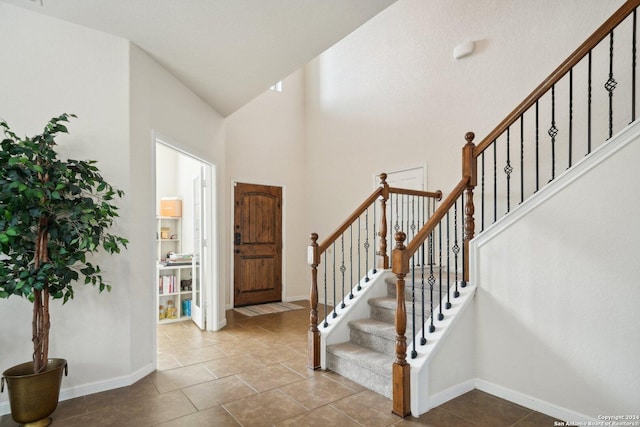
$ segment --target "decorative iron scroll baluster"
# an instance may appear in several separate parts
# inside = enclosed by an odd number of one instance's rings
[[[426,215],[427,201],[424,197],[422,203],[422,208],[423,224],[427,222],[429,217],[425,216]],[[425,256],[424,245],[425,244],[421,245],[421,266],[424,267],[425,263]]]
[[[493,186],[494,214],[494,218],[493,222],[495,223],[497,220],[497,144],[495,139],[492,144],[493,146],[493,155],[494,159],[493,170]]]
[[[333,259],[332,271],[333,287],[333,318],[337,318],[337,310],[336,312],[337,307],[336,302],[336,259],[335,240],[332,245]]]
[[[438,294],[439,302],[438,304],[439,308],[439,312],[438,316],[439,322],[443,320],[444,316],[442,312],[442,274],[443,276],[442,267],[442,220],[438,224],[438,228],[439,262],[439,290]]]
[[[587,154],[591,153],[591,102],[593,89],[591,87],[591,72],[592,68],[591,59],[591,50],[589,53],[587,64]]]
[[[539,189],[539,102],[540,101],[536,100],[535,107],[535,156],[536,172],[535,177],[536,175],[536,193]]]
[[[608,137],[611,138],[613,133],[613,93],[617,85],[616,81],[613,77],[613,67],[614,45],[614,33],[613,29],[610,33],[609,56],[609,77],[607,81],[604,86],[609,94],[609,130]]]
[[[341,236],[341,261],[340,270],[342,278],[342,299],[341,308],[344,309],[346,305],[345,304],[345,278],[346,268],[345,263],[344,240],[344,232]]]
[[[434,247],[433,249],[434,244],[433,239],[434,241],[433,230],[429,237],[429,244],[430,248],[429,249],[431,256],[430,268],[430,272],[428,280],[430,296],[429,295],[430,313],[430,321],[429,332],[431,333],[435,331],[434,321],[433,306],[433,290],[435,282],[434,272],[433,255]]]
[[[572,154],[573,120],[573,67],[569,72],[569,126],[568,133],[569,137],[568,156],[568,168],[572,167]]]
[[[458,244],[458,208],[457,210],[458,203],[457,199],[454,205],[454,244],[453,248],[454,256],[454,260],[455,280],[454,285],[455,289],[454,294],[454,298],[459,297],[458,284],[458,258],[460,250],[460,246]]]
[[[361,269],[362,264],[361,249],[361,218],[359,215],[358,220],[358,225],[357,242],[357,246],[358,268],[358,279],[357,290],[359,291],[362,289],[361,282],[360,278],[362,278]]]
[[[324,263],[323,261],[324,267],[324,321],[323,326],[326,327],[328,326],[328,294],[327,271],[327,252],[325,251],[323,255],[324,255]]]
[[[410,229],[412,234],[412,238],[415,237],[416,231],[416,227],[417,229],[415,218],[416,220],[415,207],[415,196],[412,196],[411,199],[411,217],[412,215]]]
[[[450,301],[450,275],[451,271],[450,266],[450,209],[446,215],[446,243],[447,263],[447,267],[446,271],[447,275],[447,296],[446,309],[450,309],[452,305]]]
[[[555,179],[555,147],[556,137],[558,133],[558,130],[556,126],[555,115],[555,84],[552,87],[552,94],[551,117],[552,117],[551,126],[548,133],[551,138],[551,153],[552,157],[551,172],[551,178],[549,182]]]
[[[411,264],[412,284],[411,288],[412,302],[412,335],[411,333],[412,341],[412,345],[411,358],[414,359],[417,357],[416,342],[415,338],[416,332],[415,330],[416,326],[416,321],[415,317],[416,309],[415,311],[416,303],[415,305],[416,300],[415,295],[415,254],[411,259]]]
[[[508,126],[507,131],[506,157],[506,166],[504,167],[504,171],[506,175],[506,180],[507,202],[507,214],[510,210],[510,179],[513,169],[510,163],[510,129]]]
[[[353,271],[354,273],[353,264],[353,224],[351,224],[349,228],[350,230],[350,241],[349,258],[350,268],[349,266],[350,276],[350,290],[349,299],[353,299],[354,298],[353,291]]]
[[[523,114],[520,117],[520,182],[521,196],[520,203],[524,202],[524,129]]]
[[[481,170],[482,168],[481,177],[481,231],[484,231],[485,217],[485,155],[484,150],[481,155]]]
[[[632,102],[631,111],[631,122],[635,121],[635,117],[636,115],[635,111],[636,107],[636,57],[637,35],[637,10],[634,9],[633,14],[632,44],[632,97],[631,104]]]
[[[369,249],[370,245],[369,242],[368,213],[369,209],[367,208],[365,211],[365,240],[364,244],[365,252],[365,282],[368,282],[370,280],[369,275],[369,270],[368,266],[369,258]]]
[[[394,230],[396,233],[400,231],[400,226],[398,222],[400,217],[399,214],[399,207],[400,201],[399,199],[400,195],[396,195],[395,215],[395,221]]]

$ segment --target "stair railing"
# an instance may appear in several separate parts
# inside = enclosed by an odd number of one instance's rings
[[[392,271],[397,276],[396,293],[396,359],[393,364],[393,413],[403,417],[410,414],[410,367],[407,356],[405,284],[409,273],[413,275],[410,282],[413,295],[427,284],[432,292],[435,283],[444,283],[442,254],[456,253],[457,244],[442,250],[442,230],[451,231],[450,215],[457,220],[457,205],[461,206],[464,218],[460,233],[462,243],[462,267],[458,281],[458,267],[454,266],[453,298],[459,295],[457,286],[465,287],[469,280],[469,242],[474,237],[476,225],[474,198],[474,190],[480,180],[480,232],[511,211],[516,202],[521,203],[557,177],[559,165],[573,166],[575,154],[581,150],[586,156],[595,149],[594,142],[601,143],[611,138],[614,133],[636,120],[636,87],[637,71],[636,60],[637,10],[640,0],[628,0],[492,131],[475,147],[473,133],[467,133],[462,158],[462,179],[423,226],[405,246],[407,236],[403,229],[395,233],[396,246],[392,252]],[[426,245],[432,258],[435,251],[439,262],[431,262],[427,280],[415,280],[416,253]],[[412,312],[414,328],[412,358],[417,356],[416,341],[423,347],[427,341],[426,336],[416,337],[416,308]],[[418,327],[431,333],[435,331],[432,297],[430,320],[422,318]],[[444,319],[443,307],[449,309],[450,287],[446,286],[446,302],[439,304],[438,319]],[[577,80],[587,84],[581,92],[576,92]],[[547,123],[546,136],[541,137],[541,123]],[[452,272],[447,261],[445,272],[447,282]],[[519,184],[519,193],[512,194],[513,183]],[[504,175],[498,175],[498,164],[503,164]],[[486,167],[485,160],[492,155],[493,164]],[[614,99],[615,89],[624,96]],[[614,114],[614,106],[617,111],[622,110],[624,114]],[[440,287],[440,302],[445,300]],[[577,142],[587,143],[581,149]],[[454,236],[459,232],[454,225]]]
[[[362,282],[367,283],[370,279],[370,275],[377,273],[378,269],[390,269],[390,260],[387,239],[388,230],[404,228],[413,235],[429,218],[435,209],[435,203],[441,199],[442,195],[441,191],[431,192],[390,187],[386,181],[388,175],[383,172],[380,176],[380,185],[336,230],[319,244],[317,233],[311,234],[311,244],[308,248],[308,262],[311,267],[310,316],[308,362],[308,367],[312,369],[320,369],[320,326],[327,326],[329,316],[336,318],[345,307],[345,300],[354,298],[354,291],[360,290]],[[324,322],[319,322],[320,289],[322,292],[324,312]],[[319,266],[324,268],[320,273],[323,285],[319,287]]]

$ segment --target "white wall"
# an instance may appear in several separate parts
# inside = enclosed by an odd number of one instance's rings
[[[601,415],[638,414],[640,398],[640,341],[638,332],[640,291],[638,284],[640,266],[635,248],[640,237],[640,226],[636,219],[640,204],[640,183],[633,176],[640,150],[640,124],[626,130],[625,139],[632,142],[623,146],[619,140],[600,148],[621,148],[608,159],[587,171],[578,180],[572,181],[563,176],[538,194],[534,203],[526,202],[510,214],[506,221],[480,235],[473,243],[476,266],[474,280],[478,287],[476,299],[476,374],[481,387],[515,401],[570,421]]]
[[[141,265],[149,265],[149,270],[141,269],[134,279],[151,284],[155,275],[153,241],[149,236],[154,236],[154,221],[155,211],[153,197],[155,193],[153,170],[153,151],[155,144],[152,133],[162,137],[163,141],[214,165],[218,177],[225,177],[225,158],[224,125],[222,117],[138,47],[132,45],[130,51],[131,81],[130,87],[131,129],[131,141],[132,177],[134,191],[132,196],[135,201],[136,223],[135,238],[148,243],[148,251],[136,261]],[[215,215],[216,227],[214,231],[218,244],[214,256],[218,257],[214,266],[219,266],[214,272],[218,284],[228,283],[228,274],[224,268],[226,261],[226,242],[223,204],[226,197],[226,187],[218,184],[218,206]],[[148,309],[136,313],[136,320],[144,324],[153,319],[156,305],[155,287],[149,286],[136,295],[137,300],[149,303]],[[224,321],[224,306],[219,309],[213,308],[212,313],[215,320],[210,319],[209,325],[214,326]],[[224,289],[222,285],[214,292],[218,292],[213,302],[224,300]],[[144,333],[155,334],[155,324]]]
[[[478,141],[496,125],[620,5],[623,0],[544,0],[532,2],[525,0],[439,1],[399,0],[306,66],[306,162],[310,197],[309,206],[310,230],[320,233],[320,240],[334,229],[372,190],[372,175],[427,164],[429,190],[440,189],[447,194],[460,179],[460,153],[466,131],[475,131]],[[453,60],[453,47],[468,40],[476,41],[476,53],[460,60]]]
[[[310,274],[306,261],[306,247],[309,242],[310,231],[307,219],[307,204],[310,196],[305,187],[307,176],[307,171],[304,160],[304,72],[298,71],[283,80],[283,92],[268,91],[237,111],[226,119],[227,149],[227,179],[225,184],[231,194],[233,181],[240,182],[280,186],[284,188],[283,232],[284,236],[283,249],[284,266],[283,275],[285,299],[291,300],[303,298],[308,299]],[[225,230],[233,231],[233,218],[231,210]],[[232,247],[227,247],[228,254],[232,251]]]
[[[79,115],[69,123],[70,136],[60,137],[61,150],[73,158],[96,159],[105,179],[125,191],[126,195],[121,205],[121,217],[114,231],[131,239],[136,224],[131,222],[133,193],[130,179],[128,86],[129,82],[128,55],[129,45],[127,41],[0,3],[0,114],[18,134],[31,134],[41,131],[48,119],[65,112]],[[71,374],[63,382],[64,390],[90,388],[110,379],[127,376],[141,366],[132,355],[132,343],[137,327],[131,314],[140,309],[131,303],[132,289],[142,285],[132,280],[130,260],[134,259],[140,240],[132,239],[130,250],[110,258],[99,257],[99,263],[104,271],[105,278],[113,284],[113,292],[100,294],[90,287],[76,286],[76,298],[63,307],[59,301],[52,303],[51,314],[52,320],[50,356],[67,358]],[[13,297],[7,300],[0,300],[0,310],[3,321],[0,327],[0,370],[32,358],[30,303]],[[7,395],[0,396],[0,410],[5,409]]]

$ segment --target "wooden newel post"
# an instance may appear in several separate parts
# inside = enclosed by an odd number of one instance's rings
[[[380,258],[378,267],[382,269],[389,269],[389,256],[387,252],[387,216],[386,207],[389,196],[389,186],[386,181],[387,175],[385,172],[380,175],[381,196],[380,200],[381,212],[381,219],[380,230],[378,234],[380,238],[380,247],[377,254]]]
[[[310,327],[308,333],[308,368],[315,370],[320,368],[320,333],[318,329],[318,297],[317,268],[320,263],[319,248],[317,242],[318,234],[315,233],[311,234],[311,244],[308,248],[308,262],[311,267],[311,279],[310,302]]]
[[[474,238],[475,230],[475,223],[474,214],[475,210],[473,198],[473,190],[477,183],[477,161],[473,154],[474,147],[473,140],[475,136],[473,132],[468,132],[465,136],[466,143],[463,149],[463,177],[469,177],[469,184],[465,189],[465,193],[463,197],[465,197],[464,222],[463,259],[463,264],[464,268],[463,275],[463,284],[469,283],[469,241]]]
[[[401,232],[396,232],[395,237],[396,245],[393,251],[392,270],[397,277],[396,290],[396,312],[395,317],[396,339],[396,359],[393,364],[392,371],[392,381],[393,405],[392,412],[397,416],[405,417],[410,414],[410,366],[406,359],[407,353],[406,327],[407,323],[407,315],[405,301],[405,277],[409,271],[409,261],[404,244],[406,237],[405,233]]]

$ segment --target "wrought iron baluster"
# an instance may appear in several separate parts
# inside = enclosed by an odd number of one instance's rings
[[[494,192],[493,197],[494,203],[494,218],[493,222],[495,223],[497,220],[497,142],[495,139],[493,142],[493,154],[494,159],[493,170]]]
[[[637,32],[637,10],[634,8],[633,15],[632,43],[632,97],[631,101],[632,105],[631,110],[631,124],[635,119],[636,115],[635,111],[636,107],[636,60]]]
[[[453,248],[454,256],[454,265],[455,275],[454,280],[455,278],[454,285],[455,289],[454,294],[454,298],[459,297],[458,284],[458,278],[459,280],[458,271],[458,258],[460,250],[460,246],[458,244],[458,208],[457,210],[458,203],[457,199],[454,203],[454,244]]]
[[[345,304],[345,278],[346,268],[345,264],[344,241],[344,232],[341,236],[341,261],[340,270],[342,278],[342,299],[341,308],[344,309],[346,305]]]
[[[411,358],[416,359],[417,355],[415,335],[416,335],[415,327],[416,329],[415,312],[416,314],[415,305],[416,300],[415,295],[415,254],[411,259],[411,271],[412,277],[411,290],[411,294],[412,302],[411,300],[412,308],[412,335],[411,333],[412,341],[412,345]]]
[[[365,240],[364,244],[365,252],[365,282],[368,282],[370,280],[369,275],[369,246],[370,248],[369,239],[369,230],[368,223],[369,225],[368,216],[369,209],[367,208],[365,211]]]
[[[513,169],[510,163],[510,127],[507,127],[506,134],[507,134],[506,153],[506,166],[504,167],[504,171],[506,175],[506,180],[507,202],[507,214],[510,210],[510,179]]]
[[[425,265],[424,260],[421,267],[421,279],[420,283],[421,299],[421,323],[422,327],[421,328],[422,334],[420,344],[424,345],[426,344],[425,329],[424,327],[425,323]],[[423,241],[422,245],[423,258],[425,251],[425,244]]]
[[[323,261],[324,267],[324,324],[323,322],[324,327],[328,327],[328,320],[327,322],[328,314],[328,294],[327,271],[327,252],[325,251],[323,255],[324,257],[324,263]]]
[[[450,250],[451,252],[450,245],[450,209],[446,215],[446,243],[447,265],[446,271],[447,277],[447,296],[446,309],[450,309],[452,305],[450,301],[450,259]]]
[[[336,293],[336,259],[335,240],[332,245],[333,259],[332,273],[333,291],[333,318],[337,317]]]
[[[556,126],[555,115],[555,85],[552,85],[552,98],[551,113],[552,117],[551,126],[548,133],[551,138],[551,153],[552,157],[551,172],[551,178],[549,182],[553,181],[555,178],[555,147],[556,137],[558,133],[558,130]]]
[[[376,253],[377,246],[376,245],[376,215],[377,203],[373,203],[373,238],[372,263],[372,274],[376,274],[377,270]]]
[[[520,184],[521,196],[520,203],[524,202],[524,127],[523,114],[520,117]]]
[[[461,197],[461,213],[462,217],[461,226],[461,240],[464,249],[464,245],[468,243],[466,242],[465,227],[465,222],[466,218],[465,213],[465,196],[464,191]],[[466,287],[466,282],[464,272],[466,270],[465,266],[467,261],[464,255],[464,250],[461,260],[462,270],[463,274],[461,280],[460,286],[463,288]],[[458,294],[456,297],[460,295]]]
[[[358,219],[358,225],[357,242],[357,246],[358,268],[358,274],[357,278],[358,278],[357,290],[359,291],[362,289],[361,282],[362,275],[361,272],[362,261],[361,252],[361,216],[359,216]]]
[[[353,223],[352,223],[349,228],[350,228],[350,239],[349,258],[350,268],[349,266],[350,278],[350,290],[349,299],[353,299],[354,298],[353,291],[353,271],[354,273],[353,264]]]
[[[430,296],[429,298],[430,310],[430,321],[429,332],[432,333],[435,331],[434,321],[433,304],[433,290],[435,282],[434,271],[434,266],[432,261],[430,264],[430,272],[428,280]],[[432,230],[429,237],[430,252],[433,256],[434,247],[433,249],[434,242],[433,232]]]
[[[612,29],[610,33],[609,54],[609,77],[607,81],[604,86],[609,94],[609,138],[611,138],[613,133],[613,93],[617,85],[616,81],[613,77],[613,67],[614,45],[614,32]]]
[[[484,150],[481,154],[481,232],[484,231],[485,219],[485,154]]]
[[[415,220],[416,216],[415,211],[415,196],[411,196],[411,223],[410,227],[412,236],[412,238],[415,237],[416,231],[416,224]]]
[[[568,155],[568,168],[572,167],[572,154],[573,120],[573,68],[571,68],[569,72],[569,125],[568,134],[569,138]]]
[[[438,295],[439,301],[438,305],[439,309],[438,317],[439,321],[442,321],[444,317],[442,310],[442,286],[443,282],[442,277],[443,272],[442,271],[442,221],[440,221],[438,225],[438,234],[439,256],[439,290]]]
[[[591,122],[592,114],[592,51],[589,51],[588,56],[588,79],[587,116],[587,125],[588,129],[587,136],[587,154],[591,153],[592,142],[592,126]]]
[[[536,178],[536,193],[539,189],[539,102],[540,101],[536,100],[535,107],[535,150]]]

